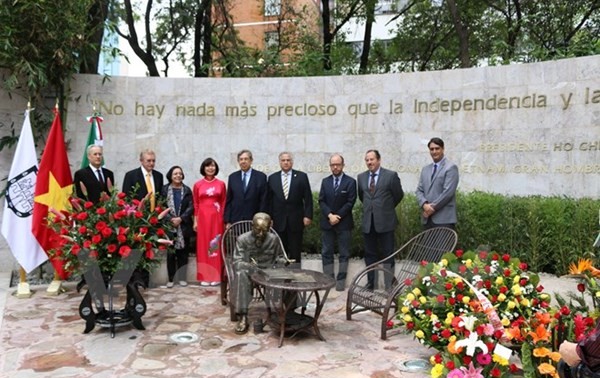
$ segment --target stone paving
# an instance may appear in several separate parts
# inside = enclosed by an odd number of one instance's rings
[[[233,332],[234,323],[229,320],[228,308],[220,304],[219,288],[207,288],[192,284],[187,287],[153,288],[142,292],[149,308],[142,319],[146,330],[142,331],[129,327],[118,329],[115,338],[111,338],[108,330],[97,327],[88,334],[83,334],[84,322],[78,315],[78,307],[83,294],[76,292],[73,284],[65,284],[66,292],[54,297],[46,295],[46,286],[33,287],[34,295],[27,299],[19,299],[12,295],[15,289],[9,289],[6,274],[0,274],[0,309],[4,313],[0,325],[0,377],[239,377],[423,377],[428,377],[427,371],[405,372],[401,362],[418,358],[427,359],[433,352],[413,340],[412,336],[402,334],[393,336],[386,341],[379,340],[379,317],[370,313],[355,314],[352,321],[345,320],[345,292],[331,292],[319,321],[321,333],[328,340],[324,342],[309,334],[285,339],[282,347],[278,348],[278,336],[266,329],[264,333],[254,334],[251,328],[247,335],[239,336]],[[170,340],[170,334],[187,331],[198,335],[198,341],[190,343],[177,343]],[[251,318],[257,318],[264,307],[259,302],[252,307]]]

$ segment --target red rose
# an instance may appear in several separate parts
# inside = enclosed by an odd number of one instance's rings
[[[524,278],[519,281],[520,286],[526,286],[527,284],[527,279]]]
[[[479,269],[476,265],[472,270],[475,275],[479,274]]]
[[[519,368],[514,364],[510,364],[509,368],[511,373],[517,373],[519,370]]]
[[[158,224],[158,218],[154,216],[149,219],[149,223],[152,225],[154,225]]]
[[[464,251],[459,249],[460,250],[456,250],[455,255],[456,253],[456,256],[460,258],[463,255]]]
[[[440,355],[439,353],[434,356],[434,361],[439,364],[440,363],[444,360],[443,359],[441,355],[441,353]]]
[[[498,339],[499,340],[503,337],[504,333],[504,331],[502,330],[497,330],[495,331],[494,332],[494,338]]]
[[[135,211],[134,216],[135,218],[139,218],[138,219],[143,217],[143,213],[140,211]]]
[[[479,251],[479,256],[481,260],[485,260],[487,258],[488,254],[488,252],[486,251],[481,251],[480,253]]]
[[[437,276],[431,276],[430,278],[432,283],[435,283],[433,284],[437,283],[437,280],[438,282]]]
[[[505,286],[503,286],[499,288],[499,290],[502,294],[506,294],[508,292],[508,288]]]
[[[85,212],[81,212],[83,213],[79,213],[75,216],[77,220],[83,221],[87,219],[88,218],[88,214]]]
[[[120,256],[121,254],[122,258],[126,258],[130,255],[131,249],[129,246],[122,246],[119,250],[119,254]]]
[[[432,336],[431,334],[431,341],[434,342],[434,343],[439,341],[439,336],[437,334],[433,334]]]
[[[81,234],[85,234],[87,230],[87,227],[85,226],[81,226],[78,228],[78,232]]]
[[[451,370],[455,369],[455,365],[453,361],[449,360],[451,361],[447,361],[445,365],[447,369]]]
[[[91,250],[89,254],[89,257],[92,258],[96,259],[98,256],[98,252],[95,250]]]
[[[117,241],[121,244],[125,243],[127,239],[126,235],[122,234],[118,234],[120,235],[117,235]]]
[[[453,287],[451,283],[449,282],[448,281],[445,285],[445,289],[447,290],[451,290]]]
[[[425,267],[428,263],[428,262],[424,260],[423,259],[420,263],[421,266]]]
[[[510,277],[511,273],[510,269],[505,269],[503,272],[504,276],[506,277]]]
[[[81,249],[81,247],[77,244],[73,244],[72,248],[71,249],[71,253],[76,256],[77,256]]]
[[[447,275],[447,273],[445,269],[441,269],[443,270],[439,270],[441,271],[439,272],[442,277],[446,277]]]
[[[448,339],[451,335],[451,331],[448,329],[444,329],[443,331],[442,329],[441,335],[443,338]]]
[[[106,214],[107,210],[103,207],[101,207],[96,210],[96,214],[101,215],[102,215]]]
[[[88,249],[91,247],[92,242],[89,240],[85,240],[83,244],[83,248]]]
[[[412,307],[416,308],[420,307],[420,302],[416,300],[413,300],[411,303]]]
[[[466,355],[462,357],[463,361],[464,366],[465,365],[469,365],[471,363],[472,359],[472,357],[467,355]]]
[[[157,229],[156,233],[158,236],[162,236],[161,237],[166,235],[165,231],[161,228],[159,229]]]
[[[455,298],[452,298],[452,297],[448,299],[448,301],[450,305],[454,306],[456,302]]]
[[[440,294],[437,297],[437,301],[438,303],[442,303],[446,300],[445,299],[444,295]]]
[[[412,284],[412,280],[410,278],[406,278],[404,282],[405,286],[410,286]]]
[[[571,312],[569,308],[570,307],[564,306],[560,309],[560,313],[565,316],[570,315]]]
[[[490,280],[488,279],[489,280],[485,280],[484,283],[485,288],[490,289],[492,286],[492,284]]]
[[[467,267],[464,265],[460,265],[459,267],[459,271],[462,275],[463,274],[467,271]]]
[[[120,192],[117,194],[117,198],[122,199],[124,199],[126,197],[126,193],[122,192]]]
[[[406,327],[408,330],[412,330],[413,329],[415,324],[413,323],[415,322],[408,322],[407,324],[406,322]]]
[[[544,289],[545,288],[541,285],[539,285],[536,287],[536,291],[540,292],[541,293]]]
[[[584,283],[579,283],[577,286],[577,290],[582,293],[586,291],[585,290],[586,288]]]
[[[508,263],[510,259],[510,255],[506,254],[505,253],[502,257],[502,260],[506,263]]]
[[[524,271],[527,270],[528,266],[527,263],[522,262],[519,264],[519,268]]]
[[[500,377],[502,374],[499,368],[495,367],[490,372],[491,376],[494,377]]]
[[[90,201],[86,201],[84,204],[84,208],[87,209],[88,209],[94,206],[94,204]]]
[[[124,200],[120,199],[118,201],[117,199],[117,204],[119,207],[123,207],[127,204],[126,203]]]
[[[461,294],[457,294],[456,296],[456,300],[459,300],[457,301],[462,302],[462,300],[464,296]]]
[[[484,268],[484,271],[489,274],[491,271],[491,267],[488,265],[487,264]]]
[[[95,228],[96,230],[101,231],[105,228],[107,227],[107,226],[106,222],[102,221],[100,221],[96,223]]]
[[[464,290],[465,285],[463,281],[459,281],[456,285],[457,289],[462,290]]]
[[[108,227],[104,228],[101,232],[102,236],[106,238],[110,236],[112,233],[112,229]]]
[[[496,253],[495,252],[492,256],[492,260],[496,261],[499,260],[499,255]]]
[[[139,229],[139,233],[143,234],[147,234],[148,232],[148,228],[144,227],[140,227]]]
[[[389,329],[393,328],[394,324],[392,320],[389,320],[386,324],[387,329]]]
[[[91,240],[93,244],[98,244],[102,239],[102,237],[100,235],[96,234],[94,235],[93,235]]]
[[[154,259],[154,251],[152,249],[148,249],[145,254],[146,258],[150,259]]]
[[[114,244],[109,244],[107,247],[107,251],[112,254],[113,253],[117,250],[117,246]]]

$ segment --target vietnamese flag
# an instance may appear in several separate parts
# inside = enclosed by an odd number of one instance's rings
[[[67,155],[59,112],[55,109],[55,115],[40,163],[36,182],[32,226],[32,232],[46,253],[57,246],[58,236],[53,230],[47,227],[49,212],[50,208],[60,211],[66,211],[69,207],[69,198],[72,192],[72,178]],[[61,260],[51,258],[50,260],[60,278],[65,280],[69,275],[64,271]]]

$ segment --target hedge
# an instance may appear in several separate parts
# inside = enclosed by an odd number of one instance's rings
[[[481,245],[489,246],[491,250],[508,253],[528,263],[532,271],[559,274],[566,274],[569,264],[581,258],[591,258],[597,262],[593,243],[599,231],[599,218],[600,200],[587,198],[577,199],[567,197],[517,196],[509,196],[480,192],[463,193],[458,191],[457,196],[458,219],[457,230],[459,237],[457,248],[467,250],[476,248]],[[420,212],[414,195],[407,193],[396,210],[400,223],[396,231],[396,243],[398,247],[422,230],[419,216]],[[304,250],[311,254],[320,254],[321,249],[320,210],[318,204],[318,194],[313,194],[314,208],[313,224],[304,231]],[[361,204],[358,200],[352,212],[355,222],[351,251],[353,257],[363,257],[362,233],[360,229],[362,210]]]

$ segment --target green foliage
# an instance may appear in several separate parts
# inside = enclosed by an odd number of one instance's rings
[[[598,233],[598,211],[600,207],[600,200],[587,198],[577,199],[556,196],[552,197],[530,196],[526,197],[510,196],[475,191],[470,193],[457,192],[458,223],[457,228],[459,239],[457,248],[467,250],[476,248],[480,245],[486,245],[491,250],[508,253],[512,256],[528,263],[532,271],[560,274],[566,274],[570,263],[576,262],[580,258],[590,258],[594,260],[596,255],[593,249],[593,242]],[[422,230],[420,219],[420,213],[415,196],[408,192],[396,210],[399,221],[399,225],[396,231],[396,246],[399,247]],[[313,199],[315,212],[312,225],[305,230],[304,241],[304,250],[309,253],[320,254],[321,250],[320,211],[318,205],[318,196],[315,192]],[[361,228],[362,206],[358,200],[353,210],[355,225],[353,234],[351,252],[354,257],[363,257],[363,241]]]

